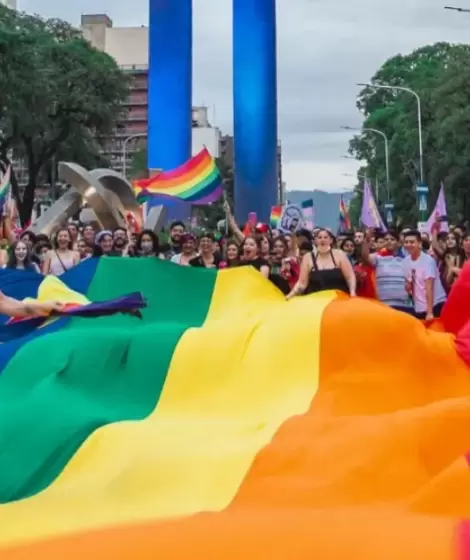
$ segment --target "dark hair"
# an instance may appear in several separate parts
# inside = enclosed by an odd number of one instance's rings
[[[312,242],[308,241],[303,241],[299,246],[299,251],[313,252],[313,246]]]
[[[50,241],[48,236],[45,234],[41,233],[36,236],[36,244],[38,243],[45,242],[49,244],[50,246]]]
[[[392,237],[396,240],[398,241],[399,237],[398,233],[397,231],[393,229],[390,229],[385,232],[384,237],[388,236],[387,235]]]
[[[416,229],[410,229],[410,230],[405,232],[404,235],[405,239],[407,237],[412,237],[416,238],[417,241],[422,241],[422,237],[420,232]]]
[[[261,246],[263,239],[267,240],[269,247],[269,251],[271,251],[273,247],[273,241],[271,237],[266,233],[259,233],[255,234],[255,236],[259,241],[259,247],[261,251]]]
[[[58,240],[59,234],[66,231],[69,237],[68,249],[71,250],[73,249],[73,243],[68,228],[64,227],[62,227],[58,229],[54,235],[53,240],[53,245],[54,249],[58,249]]]
[[[121,231],[125,233],[127,237],[127,235],[128,233],[126,228],[122,227],[117,227],[115,228],[114,228],[112,232],[113,234],[113,236],[116,232]]]
[[[52,250],[52,246],[49,240],[41,240],[37,242],[34,249],[35,254],[38,255],[43,248],[47,248],[48,250]]]
[[[353,243],[351,244],[355,245],[354,240],[352,237],[348,236],[346,238],[342,240],[340,245],[340,249],[343,250],[343,246],[347,243]]]
[[[137,251],[142,251],[142,240],[143,236],[147,236],[151,238],[153,245],[153,252],[158,256],[161,251],[160,248],[159,238],[153,230],[149,229],[144,229],[138,234],[135,245]]]
[[[24,266],[25,270],[36,271],[33,260],[31,251],[25,243],[25,242],[20,239],[13,243],[10,249],[7,263],[6,268],[15,269],[17,268],[18,262],[16,256],[15,251],[19,243],[25,244],[26,250],[26,256],[24,262]]]
[[[312,233],[312,232],[304,228],[301,228],[296,234],[297,237],[305,237],[308,241],[312,241],[313,238]]]
[[[241,249],[239,245],[236,240],[232,239],[229,239],[225,244],[225,259],[223,260],[226,260],[229,266],[235,266],[239,261],[239,259],[241,255]],[[235,264],[227,258],[227,248],[231,246],[235,246],[237,249],[237,257],[238,258],[234,259]]]
[[[243,248],[247,240],[250,239],[254,241],[257,247],[259,253],[261,250],[261,240],[256,236],[252,235],[248,235],[248,237],[247,235],[243,241],[242,245],[242,249]]]
[[[180,226],[184,228],[182,229],[185,229],[185,225],[182,221],[176,220],[177,221],[173,221],[170,225],[170,231],[175,227]]]
[[[198,237],[198,240],[200,240],[204,238],[207,238],[214,242],[215,240],[215,239],[214,235],[210,232],[203,231],[205,232],[200,233]]]
[[[23,231],[20,235],[18,239],[22,241],[25,237],[29,237],[33,245],[37,242],[37,238],[35,234],[32,232],[28,230],[25,231]]]
[[[280,242],[282,243],[285,250],[287,252],[289,249],[288,243],[286,237],[283,235],[278,235],[272,242],[273,247],[274,249],[274,245],[278,242]]]
[[[315,238],[319,234],[323,232],[327,233],[333,243],[335,243],[336,239],[336,238],[332,233],[332,232],[325,228],[318,228],[315,234]]]

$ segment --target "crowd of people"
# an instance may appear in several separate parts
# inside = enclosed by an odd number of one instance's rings
[[[470,234],[461,227],[451,227],[448,232],[439,231],[443,223],[437,221],[430,236],[412,228],[404,228],[400,231],[357,230],[334,235],[330,230],[318,227],[312,231],[301,229],[294,233],[282,233],[262,223],[240,229],[227,204],[228,227],[229,235],[205,231],[196,236],[179,220],[170,225],[168,238],[164,243],[154,231],[145,230],[135,235],[125,228],[97,231],[93,225],[70,222],[57,230],[51,237],[26,230],[22,232],[9,231],[10,246],[0,251],[0,263],[4,268],[28,270],[45,275],[50,274],[59,276],[86,259],[93,257],[155,258],[168,260],[180,266],[222,269],[250,265],[275,284],[288,298],[325,290],[338,290],[353,296],[375,298],[387,305],[403,312],[428,320],[438,317],[448,294],[470,254]]]

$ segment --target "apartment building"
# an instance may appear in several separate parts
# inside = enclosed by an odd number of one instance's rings
[[[104,51],[114,58],[123,70],[131,76],[131,92],[129,98],[126,102],[126,110],[124,119],[118,126],[114,135],[105,141],[103,153],[109,160],[114,170],[125,173],[129,168],[136,151],[146,146],[148,127],[148,28],[144,26],[140,27],[114,27],[111,19],[105,13],[96,15],[83,15],[81,19],[81,27],[85,37],[97,48]],[[210,124],[207,107],[194,107],[192,118],[193,123],[192,144],[192,154],[199,152],[202,147],[207,146],[213,157],[219,157],[221,145],[221,134],[219,129]]]

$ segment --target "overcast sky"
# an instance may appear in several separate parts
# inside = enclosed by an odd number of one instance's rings
[[[283,149],[284,175],[288,189],[319,189],[337,191],[352,188],[356,179],[343,174],[354,174],[358,165],[355,161],[341,158],[346,154],[350,132],[340,130],[341,125],[360,126],[361,118],[355,107],[356,83],[367,81],[387,58],[399,52],[406,53],[419,46],[439,41],[466,42],[470,39],[470,15],[443,10],[447,0],[395,0],[391,3],[383,0],[278,0],[278,47],[279,131]],[[232,132],[231,0],[194,0],[194,103],[216,107],[216,124],[225,132]],[[113,19],[115,27],[147,24],[147,0],[18,0],[19,8],[49,17],[60,17],[78,25],[81,13],[106,13]],[[470,8],[470,0],[456,0],[457,6]]]

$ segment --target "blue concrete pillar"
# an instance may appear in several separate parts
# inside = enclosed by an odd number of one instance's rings
[[[170,170],[186,162],[191,156],[192,108],[192,0],[149,0],[149,62],[148,85],[148,166],[149,170],[163,169]]]
[[[276,0],[233,0],[233,78],[234,100],[234,148],[235,170],[235,216],[238,221],[246,221],[249,212],[256,212],[260,220],[268,221],[272,204],[276,205],[278,172],[277,157],[277,64],[276,41]]]

